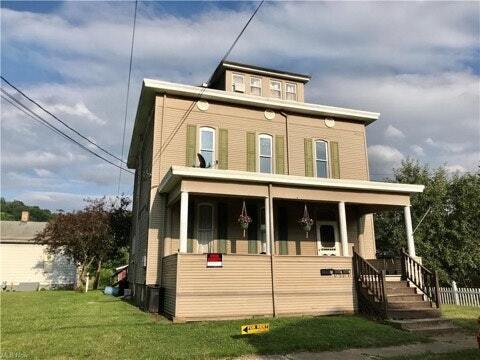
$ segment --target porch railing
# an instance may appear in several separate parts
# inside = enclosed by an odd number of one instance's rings
[[[360,312],[372,314],[383,318],[387,318],[388,304],[386,289],[385,270],[379,271],[354,251],[353,254],[353,265],[357,289],[357,293],[359,296],[359,308]]]
[[[436,304],[437,308],[440,306],[439,285],[438,275],[437,271],[432,272],[421,264],[402,249],[401,252],[402,278],[409,281],[419,289],[431,301]]]

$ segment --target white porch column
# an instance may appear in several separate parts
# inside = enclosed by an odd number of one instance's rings
[[[265,211],[265,230],[266,250],[266,254],[269,255],[271,254],[271,246],[270,241],[271,243],[270,234],[270,202],[268,197],[265,197],[264,205]]]
[[[338,203],[339,218],[340,234],[342,249],[342,256],[349,256],[348,242],[347,227],[346,215],[345,206],[345,201],[344,203],[343,201]]]
[[[188,225],[188,207],[189,193],[182,191],[180,197],[180,236],[179,243],[180,241],[179,250],[180,253],[187,253],[187,247]]]
[[[416,257],[416,255],[414,241],[412,226],[410,206],[405,206],[404,209],[404,215],[406,231],[407,239],[407,245],[409,257],[410,256],[414,258]]]

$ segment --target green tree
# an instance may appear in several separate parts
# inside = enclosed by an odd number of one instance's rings
[[[410,159],[403,162],[399,168],[394,171],[394,178],[385,180],[394,182],[425,185],[425,192],[412,195],[411,200],[412,223],[415,228],[426,213],[425,217],[415,232],[415,242],[417,255],[422,257],[424,264],[428,267],[439,271],[441,282],[449,282],[454,279],[460,284],[468,285],[479,284],[480,260],[480,231],[479,227],[480,209],[476,204],[480,204],[480,173],[449,176],[443,167],[432,170],[416,161]],[[406,247],[406,237],[402,210],[394,211],[382,212],[375,215],[375,229],[377,248],[380,256],[389,257],[397,257],[400,249]]]
[[[19,221],[21,217],[21,211],[28,211],[30,214],[29,221],[34,221],[41,222],[50,220],[53,216],[50,210],[46,209],[42,209],[37,206],[32,206],[26,205],[21,201],[15,200],[11,201],[7,201],[2,197],[0,200],[1,216],[1,220],[13,220]]]
[[[130,200],[123,196],[109,202],[106,198],[87,201],[87,205],[83,210],[66,213],[59,213],[55,218],[51,219],[43,231],[36,238],[36,242],[47,245],[49,253],[60,253],[73,260],[79,269],[79,279],[83,288],[85,285],[87,272],[95,272],[94,288],[98,287],[98,281],[103,264],[107,262],[114,262],[118,257],[122,257],[126,251],[130,231],[131,213],[129,209]]]

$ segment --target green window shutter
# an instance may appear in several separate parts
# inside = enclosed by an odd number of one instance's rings
[[[284,152],[285,144],[284,136],[278,135],[275,138],[275,159],[276,169],[275,169],[277,174],[284,174],[285,172],[285,157]]]
[[[312,177],[314,176],[313,167],[313,144],[312,139],[304,139],[304,147],[305,167],[305,176]]]
[[[219,129],[219,143],[218,168],[220,169],[224,169],[224,170],[228,169],[228,130],[226,129]]]
[[[334,178],[340,178],[340,169],[339,150],[339,146],[338,142],[332,142],[334,141],[330,142],[330,152],[331,172],[331,177]]]
[[[187,125],[186,146],[186,166],[195,166],[196,160],[196,125]]]
[[[256,136],[254,132],[247,132],[247,163],[247,171],[254,172],[256,172]]]

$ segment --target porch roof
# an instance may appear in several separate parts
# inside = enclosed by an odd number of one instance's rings
[[[158,188],[159,193],[168,193],[183,179],[193,179],[241,183],[268,184],[293,187],[326,189],[333,190],[346,190],[400,194],[421,193],[424,189],[424,185],[417,185],[345,179],[318,178],[289,175],[270,174],[242,171],[210,169],[179,166],[172,166],[162,180]]]

